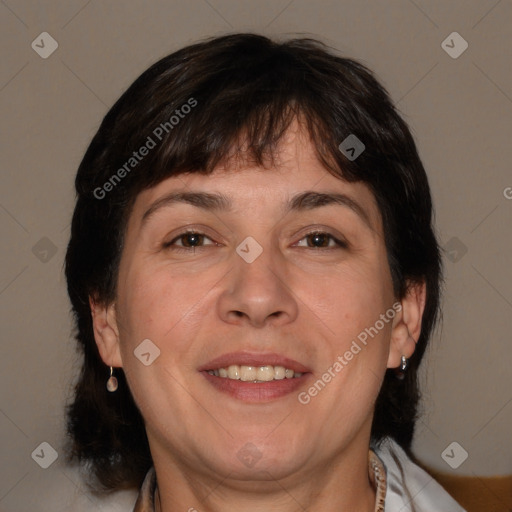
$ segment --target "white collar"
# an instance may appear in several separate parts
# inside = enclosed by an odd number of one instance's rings
[[[447,492],[439,483],[411,460],[397,442],[388,437],[383,440],[380,444],[372,448],[384,466],[386,473],[386,487],[385,512],[431,512],[435,511],[452,512],[467,512]]]

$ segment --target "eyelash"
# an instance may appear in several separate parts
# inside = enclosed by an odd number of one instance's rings
[[[182,232],[170,241],[163,244],[163,248],[179,252],[195,252],[195,250],[203,248],[205,246],[193,247],[172,246],[176,241],[188,235],[196,235],[203,236],[212,241],[214,241],[204,233],[192,230],[187,230],[189,231]],[[318,230],[314,230],[304,235],[299,241],[299,242],[310,236],[319,235],[325,235],[336,243],[337,247],[307,247],[308,249],[319,250],[348,249],[348,243],[333,236],[331,233]]]

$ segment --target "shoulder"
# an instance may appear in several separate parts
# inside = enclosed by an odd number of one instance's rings
[[[386,487],[385,512],[431,512],[435,510],[443,510],[443,512],[466,512],[442,487],[438,482],[411,460],[397,442],[390,438],[386,438],[377,446],[371,448],[382,462],[386,472]]]

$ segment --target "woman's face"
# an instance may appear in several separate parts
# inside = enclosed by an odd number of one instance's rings
[[[311,143],[293,126],[281,143],[278,162],[268,171],[257,167],[217,168],[212,175],[181,174],[139,194],[129,219],[119,272],[117,301],[108,314],[117,342],[110,344],[111,363],[123,367],[133,396],[144,418],[153,456],[201,472],[249,479],[268,470],[274,479],[312,470],[358,443],[368,445],[374,404],[387,366],[399,356],[390,341],[394,324],[399,321],[385,247],[381,218],[372,192],[362,183],[347,183],[330,175],[317,160]],[[171,194],[209,194],[222,197],[228,205],[209,199],[177,200]],[[337,200],[317,197],[313,194],[337,195]],[[295,199],[305,193],[311,194],[301,203]],[[285,368],[295,371],[293,378],[287,378]],[[188,229],[198,235],[182,235]],[[220,371],[218,377],[207,370]]]

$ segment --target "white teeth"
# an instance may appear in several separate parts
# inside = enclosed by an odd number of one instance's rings
[[[257,369],[257,375],[256,380],[263,381],[270,381],[274,379],[274,368],[270,366],[262,366]]]
[[[220,368],[213,370],[208,370],[208,374],[223,378],[228,378],[234,380],[239,380],[247,382],[266,382],[276,380],[288,379],[301,377],[304,373],[300,372],[295,372],[291,369],[287,369],[282,366],[272,366],[270,365],[260,366],[231,365],[226,368]]]
[[[240,380],[245,381],[251,381],[256,380],[257,371],[257,367],[247,366],[240,366]]]
[[[274,379],[279,380],[284,379],[285,377],[285,368],[282,366],[275,366],[274,369]]]
[[[230,365],[227,370],[228,374],[227,377],[231,379],[237,380],[240,379],[240,367],[237,365]]]

